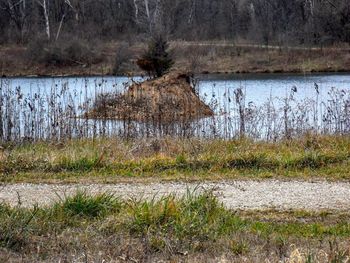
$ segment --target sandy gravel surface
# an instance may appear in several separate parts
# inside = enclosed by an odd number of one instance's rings
[[[173,194],[180,196],[185,194],[187,189],[201,191],[205,189],[213,189],[215,193],[226,207],[234,209],[274,209],[285,210],[294,209],[317,210],[327,210],[350,211],[350,183],[336,182],[329,183],[324,182],[287,181],[265,180],[263,181],[227,181],[215,183],[182,183],[174,182],[142,184],[138,183],[130,184],[111,184],[107,185],[99,184],[73,184],[69,185],[49,184],[20,184],[4,185],[0,186],[0,202],[5,202],[15,206],[20,202],[22,206],[31,206],[35,204],[42,205],[46,205],[72,194],[78,190],[82,190],[92,194],[100,192],[108,192],[113,193],[123,198],[152,198],[155,196],[160,197],[164,195]]]

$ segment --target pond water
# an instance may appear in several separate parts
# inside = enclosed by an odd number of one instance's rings
[[[264,103],[271,97],[283,98],[289,95],[292,88],[296,86],[297,90],[294,96],[296,100],[313,99],[316,93],[315,87],[315,83],[318,84],[320,96],[326,98],[331,88],[350,90],[350,73],[342,73],[340,74],[309,74],[305,75],[299,74],[252,74],[230,75],[218,74],[200,75],[196,77],[199,79],[198,88],[200,96],[208,102],[214,96],[222,100],[225,94],[238,88],[243,88],[247,102],[251,101],[258,105]],[[68,89],[77,93],[82,93],[89,97],[94,97],[97,93],[112,92],[121,92],[133,81],[142,81],[142,78],[136,77],[132,79],[125,77],[106,76],[104,77],[78,77],[14,78],[1,79],[5,83],[13,89],[20,87],[23,94],[27,95],[36,93],[46,95],[50,95],[53,89],[64,86]]]
[[[196,121],[190,128],[187,124],[186,129],[193,135],[211,137],[222,136],[226,138],[235,137],[243,132],[250,136],[255,137],[269,139],[288,133],[287,129],[296,134],[310,130],[327,133],[339,132],[344,133],[350,131],[350,74],[343,73],[339,74],[254,74],[232,75],[197,75],[198,82],[196,88],[200,97],[214,108],[216,117]],[[56,137],[65,137],[66,133],[70,136],[89,136],[99,134],[102,128],[104,135],[122,134],[126,128],[125,123],[112,122],[105,120],[101,123],[75,119],[74,123],[62,117],[68,108],[75,118],[81,116],[93,103],[98,94],[109,92],[123,92],[133,82],[143,81],[139,76],[132,79],[124,77],[105,76],[99,77],[1,78],[0,89],[0,114],[2,118],[0,125],[0,140],[17,140],[24,137],[33,137],[38,139]],[[140,125],[134,124],[133,129],[141,134],[153,135],[158,132],[140,132]],[[184,134],[183,127],[172,127],[172,131],[177,135]],[[237,89],[242,90],[242,94],[237,96]],[[244,117],[239,109],[244,109]]]
[[[271,96],[275,98],[284,98],[290,94],[292,88],[296,86],[297,90],[294,96],[296,100],[312,99],[316,96],[315,83],[318,85],[319,89],[320,97],[327,99],[328,93],[333,87],[340,90],[350,90],[350,73],[344,73],[342,74],[309,74],[305,75],[299,74],[255,74],[233,75],[213,75],[201,76],[200,87],[201,93],[207,92],[214,92],[218,94],[218,97],[222,97],[228,89],[235,89],[240,87],[244,89],[247,102],[251,101],[258,105],[266,102]]]

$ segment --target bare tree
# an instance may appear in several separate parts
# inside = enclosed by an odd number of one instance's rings
[[[48,0],[36,0],[36,1],[42,8],[43,13],[45,21],[45,29],[46,35],[49,41],[51,39],[50,24],[49,17],[49,13],[47,1],[50,1]]]
[[[138,0],[133,0],[135,12],[135,20],[137,24],[138,22],[139,8],[137,1]]]
[[[0,8],[6,12],[7,12],[11,20],[15,25],[20,34],[21,41],[23,41],[25,26],[28,14],[27,9],[26,0],[15,0],[17,1],[9,0],[0,1]]]
[[[43,26],[47,39],[56,40],[61,37],[65,25],[69,25],[66,31],[76,37],[93,38],[120,39],[120,37],[141,34],[153,35],[160,31],[175,39],[231,39],[240,38],[248,41],[262,44],[273,43],[277,44],[283,43],[319,44],[330,38],[330,43],[343,42],[350,42],[350,6],[348,0],[131,0],[0,0],[0,41],[20,40],[24,43],[31,38],[35,38],[37,32],[41,31]]]
[[[78,21],[78,14],[77,10],[73,7],[70,1],[71,0],[64,0],[65,6],[69,7],[68,8],[64,8],[64,13],[62,15],[57,31],[55,39],[57,41],[59,37],[62,27],[65,17],[68,11],[68,9],[74,10],[72,11],[77,15],[75,16]]]

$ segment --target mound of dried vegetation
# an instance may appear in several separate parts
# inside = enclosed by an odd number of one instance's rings
[[[196,93],[191,84],[190,76],[186,74],[172,73],[159,78],[146,81],[142,83],[133,83],[125,93],[116,95],[117,94],[102,95],[96,102],[93,109],[87,115],[88,118],[101,118],[127,120],[146,122],[166,123],[177,122],[185,122],[205,117],[213,116],[214,113],[211,108],[202,101]]]

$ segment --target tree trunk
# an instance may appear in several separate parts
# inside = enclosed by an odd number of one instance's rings
[[[64,19],[66,14],[64,13],[61,19],[57,32],[55,40],[57,41],[59,37],[61,30]]]
[[[48,11],[46,3],[46,0],[43,0],[43,4],[42,6],[44,10],[45,23],[46,29],[46,34],[48,38],[49,41],[51,37],[50,34],[50,27],[49,18]]]
[[[194,19],[195,12],[196,6],[196,0],[193,0],[192,2],[190,11],[188,19],[188,24],[192,24],[192,23]]]
[[[3,111],[2,107],[3,108],[2,104],[3,104],[2,100],[3,96],[2,91],[2,81],[3,81],[1,77],[0,79],[0,141],[3,141],[4,139],[3,121]]]
[[[134,2],[135,16],[135,20],[137,24],[138,22],[138,18],[139,10],[137,2],[137,0],[132,1]]]
[[[47,0],[40,0],[42,1],[37,0],[37,2],[43,9],[44,16],[45,22],[45,30],[48,40],[50,40],[51,39],[50,28],[49,16],[48,11],[48,7],[46,1]]]
[[[145,7],[147,19],[148,26],[149,28],[149,32],[152,33],[152,22],[150,14],[149,3],[149,1],[148,0],[144,0]]]

